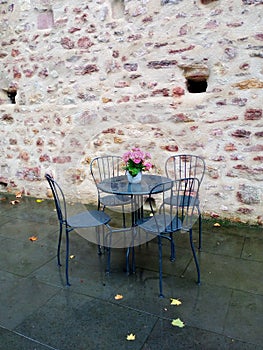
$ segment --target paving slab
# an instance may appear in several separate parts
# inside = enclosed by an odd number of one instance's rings
[[[213,227],[214,221],[203,220],[203,241],[202,250],[197,253],[201,269],[201,285],[196,285],[196,270],[189,245],[188,233],[182,232],[175,235],[176,249],[176,261],[170,262],[170,247],[168,242],[164,241],[163,252],[163,278],[164,298],[159,298],[158,249],[156,239],[135,248],[135,258],[136,272],[127,274],[125,261],[126,250],[122,248],[111,249],[111,274],[106,274],[107,252],[99,256],[97,252],[97,245],[89,241],[88,236],[79,234],[74,231],[70,233],[70,252],[69,271],[71,286],[65,286],[65,238],[62,239],[61,256],[62,267],[57,266],[57,250],[58,226],[53,201],[27,197],[23,197],[18,204],[13,205],[9,202],[16,197],[7,193],[6,199],[0,201],[0,240],[1,244],[0,263],[0,350],[47,350],[133,349],[148,350],[184,349],[221,350],[263,350],[262,326],[263,284],[262,278],[263,262],[262,250],[263,246],[263,227],[258,227],[220,222],[221,226]],[[179,317],[186,324],[182,329],[171,325],[171,321]],[[75,205],[73,202],[70,206],[71,213],[94,206]],[[194,243],[198,245],[198,225],[194,226]],[[182,301],[180,306],[171,305],[171,297]],[[132,342],[125,339],[129,333],[134,333],[136,337]],[[114,212],[113,222],[118,223],[118,218]],[[29,236],[37,236],[37,241],[31,241]],[[117,294],[122,295],[122,299],[114,299]]]

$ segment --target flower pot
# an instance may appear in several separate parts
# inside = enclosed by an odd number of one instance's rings
[[[140,172],[135,176],[133,177],[127,170],[127,178],[129,183],[133,184],[137,184],[141,182],[142,176],[142,172]]]

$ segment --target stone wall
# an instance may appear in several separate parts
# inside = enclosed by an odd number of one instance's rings
[[[0,76],[0,117],[1,129],[0,180],[1,190],[21,191],[26,195],[45,197],[47,193],[47,185],[43,177],[46,171],[53,172],[64,185],[66,193],[71,199],[84,201],[96,201],[96,191],[89,172],[89,159],[102,154],[122,154],[135,145],[152,153],[155,171],[162,173],[165,159],[172,154],[191,153],[203,156],[208,169],[202,186],[203,213],[207,215],[252,223],[262,223],[263,141],[262,93],[263,81],[262,59],[263,55],[263,0],[73,0],[0,0],[1,21]]]

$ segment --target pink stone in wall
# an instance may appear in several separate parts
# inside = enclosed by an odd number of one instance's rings
[[[107,129],[102,131],[102,133],[107,134],[115,134],[116,132],[116,128],[109,128]]]
[[[13,138],[9,139],[9,144],[12,145],[16,145],[17,143],[17,139],[11,139]]]
[[[235,161],[240,160],[244,160],[244,156],[240,154],[234,154],[230,156],[230,159]]]
[[[239,67],[239,69],[246,71],[250,68],[250,64],[246,62],[244,63],[242,63]]]
[[[181,96],[185,94],[185,90],[181,87],[174,87],[172,90],[172,95],[173,97],[177,97]]]
[[[23,151],[21,153],[20,151],[19,158],[25,161],[28,161],[30,158],[29,154],[27,153],[29,152]]]
[[[29,69],[25,69],[23,72],[25,76],[25,77],[29,78],[33,76],[34,75],[34,71]]]
[[[218,27],[219,25],[219,23],[215,20],[210,20],[210,21],[206,23],[205,28],[206,29],[214,29]]]
[[[237,52],[236,48],[232,47],[228,47],[227,49],[226,47],[224,51],[228,59],[233,59],[237,56]]]
[[[226,27],[230,27],[234,28],[242,26],[242,25],[245,23],[241,21],[239,22],[234,22],[225,24],[228,26]]]
[[[18,68],[14,67],[13,68],[13,77],[16,79],[20,79],[22,75],[19,71]]]
[[[237,212],[244,214],[251,214],[253,211],[253,209],[251,208],[239,207],[241,208],[238,208]]]
[[[175,60],[162,60],[160,61],[150,61],[147,65],[148,68],[158,69],[167,68],[177,65],[177,61]]]
[[[183,25],[179,30],[179,35],[182,36],[187,34],[188,32],[188,28],[187,24]]]
[[[70,34],[74,33],[81,30],[81,29],[76,27],[71,27],[68,31]]]
[[[170,152],[177,152],[179,148],[178,147],[176,144],[170,144],[172,145],[167,145],[163,148],[166,150]]]
[[[36,145],[39,146],[43,146],[44,144],[44,140],[42,138],[38,138],[36,142]]]
[[[189,45],[188,47],[179,49],[172,49],[168,51],[169,54],[173,54],[180,53],[187,51],[192,50],[195,48],[195,45]]]
[[[214,161],[225,161],[225,157],[221,155],[219,155],[214,157],[211,159]]]
[[[127,37],[127,42],[130,42],[135,41],[141,39],[142,35],[140,34],[133,34]]]
[[[244,152],[262,152],[263,150],[263,145],[257,144],[259,145],[253,145],[255,146],[248,147],[244,149]]]
[[[248,170],[249,168],[249,167],[243,164],[239,164],[233,167],[234,169],[243,170]]]
[[[248,109],[247,111],[246,109],[245,116],[245,120],[258,120],[262,118],[262,109]]]
[[[47,12],[41,13],[38,15],[37,22],[37,28],[40,29],[47,29],[52,28],[54,24],[54,19],[52,10]]]
[[[125,81],[117,81],[119,82],[115,82],[114,85],[116,88],[121,88],[128,87],[130,86],[129,82]]]
[[[169,95],[169,89],[167,88],[162,88],[164,89],[159,89],[152,91],[151,96],[161,95],[165,97],[168,97]]]
[[[49,75],[48,70],[47,68],[43,68],[38,74],[39,77],[41,78],[45,78]]]
[[[219,1],[217,0],[201,0],[201,4],[207,4],[211,3],[215,1]]]
[[[18,56],[20,53],[21,52],[17,49],[12,49],[11,56],[14,57]]]
[[[61,42],[60,42],[63,48],[68,49],[73,49],[74,47],[74,43],[70,38],[66,37],[62,38],[61,37]]]
[[[128,71],[137,71],[138,67],[138,64],[136,63],[125,63],[124,65],[124,69]]]
[[[239,129],[233,132],[232,133],[231,135],[235,137],[244,138],[249,138],[249,137],[251,134],[251,132],[243,129]]]
[[[130,101],[130,96],[122,96],[117,102],[117,103],[128,102]]]
[[[71,156],[58,156],[53,158],[53,163],[63,164],[66,163],[71,162]]]
[[[233,151],[237,150],[236,146],[232,143],[227,144],[224,148],[225,150],[226,151]]]
[[[81,72],[81,75],[91,74],[92,73],[97,72],[99,71],[98,67],[94,64],[89,64],[85,66]]]
[[[79,37],[77,44],[79,48],[87,48],[85,49],[89,48],[95,44],[93,43],[92,42],[88,37],[81,37],[80,39]]]
[[[262,41],[263,41],[263,33],[259,33],[254,36],[255,38],[256,39]]]
[[[50,158],[49,155],[45,154],[41,155],[40,154],[39,161],[42,162],[50,162]]]
[[[232,102],[233,105],[236,105],[241,107],[246,105],[247,101],[247,98],[240,98],[234,97],[236,98],[233,98],[231,102]]]
[[[38,167],[34,167],[32,168],[24,168],[18,171],[17,173],[17,177],[20,178],[21,178],[27,181],[32,181],[41,180],[40,173],[40,168]]]
[[[117,58],[119,57],[119,51],[117,50],[113,50],[112,55],[112,57]]]
[[[223,133],[222,129],[218,129],[220,128],[216,129],[213,129],[211,132],[212,135],[215,136],[219,136],[223,135]]]

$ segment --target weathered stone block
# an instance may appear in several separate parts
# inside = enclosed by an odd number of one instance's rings
[[[239,186],[239,190],[237,193],[237,199],[241,202],[245,204],[251,205],[255,204],[260,203],[260,189],[254,186],[250,186],[244,184]]]

